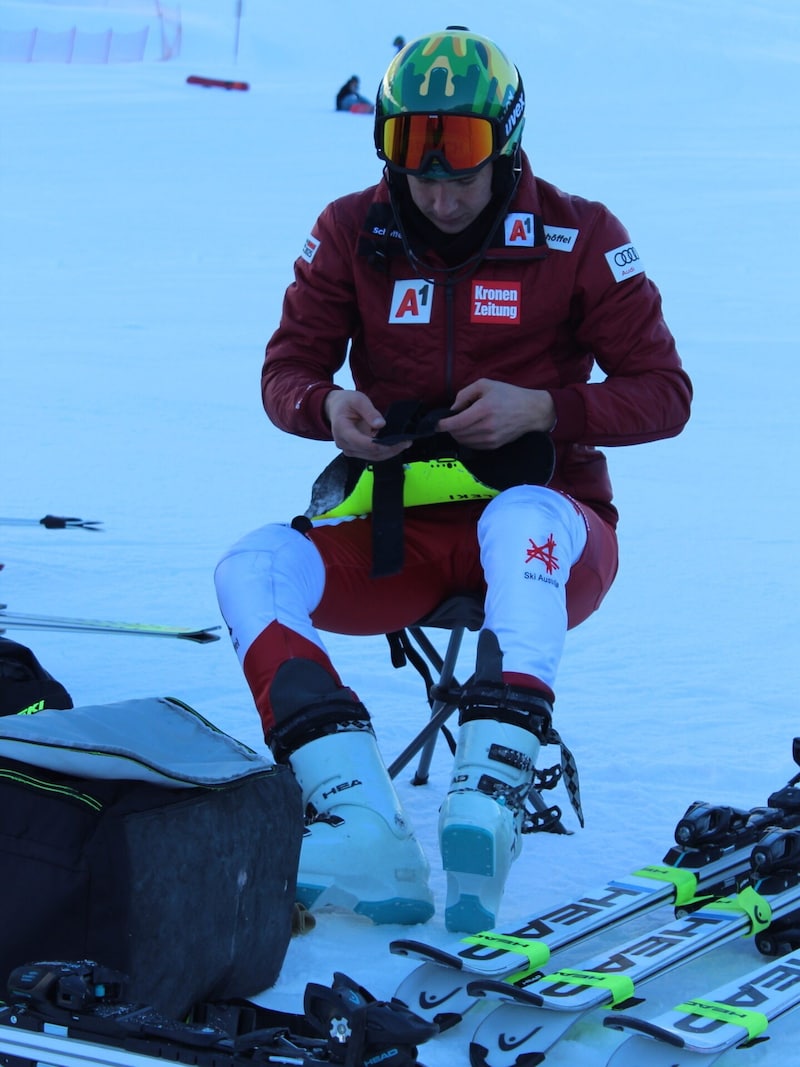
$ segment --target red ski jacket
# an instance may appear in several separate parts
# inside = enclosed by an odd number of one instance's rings
[[[419,276],[404,253],[385,182],[331,202],[320,215],[295,266],[295,279],[286,292],[280,325],[268,343],[262,375],[262,401],[271,421],[286,431],[313,439],[333,439],[322,405],[348,355],[353,382],[384,413],[393,401],[413,398],[432,408],[447,407],[459,389],[482,377],[551,392],[558,418],[551,434],[556,450],[556,469],[550,484],[594,508],[611,524],[617,521],[605,459],[596,447],[645,443],[679,434],[689,417],[692,389],[662,315],[660,297],[624,227],[602,204],[567,194],[535,176],[524,157],[522,178],[507,214],[475,271],[453,282],[433,282]]]

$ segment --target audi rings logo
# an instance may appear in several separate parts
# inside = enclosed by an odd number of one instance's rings
[[[639,261],[639,256],[635,248],[631,245],[617,251],[614,255],[614,263],[618,266],[623,267]]]
[[[618,283],[644,272],[645,268],[641,262],[636,248],[631,244],[626,244],[605,252],[605,258],[614,277]]]

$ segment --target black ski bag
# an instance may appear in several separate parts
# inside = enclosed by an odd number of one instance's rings
[[[130,976],[130,998],[153,1005],[167,1016],[180,1019],[196,1002],[253,996],[276,982],[291,937],[298,859],[303,826],[300,790],[289,769],[272,763],[212,725],[187,705],[171,698],[146,698],[0,719],[0,941],[0,987],[4,988],[12,968],[33,960],[95,959]]]

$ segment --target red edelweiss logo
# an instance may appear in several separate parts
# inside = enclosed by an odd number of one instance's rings
[[[552,532],[543,545],[539,546],[532,539],[528,538],[530,547],[527,550],[525,562],[527,563],[535,560],[544,563],[547,573],[550,574],[559,569],[558,559],[554,552],[556,545]]]

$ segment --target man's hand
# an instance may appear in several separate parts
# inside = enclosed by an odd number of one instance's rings
[[[345,455],[374,462],[391,458],[407,449],[411,442],[402,442],[392,445],[382,445],[374,440],[375,435],[385,424],[385,420],[365,394],[358,391],[334,389],[327,394],[324,403],[325,414],[330,424],[335,443]]]
[[[477,449],[494,449],[517,439],[527,432],[551,430],[555,423],[555,407],[549,393],[544,390],[534,390],[487,379],[480,379],[459,391],[450,409],[456,414],[440,420],[437,429],[449,433],[458,443]]]

